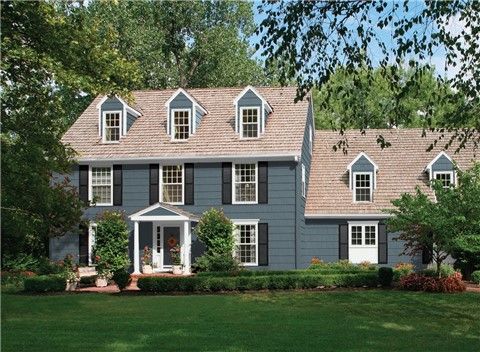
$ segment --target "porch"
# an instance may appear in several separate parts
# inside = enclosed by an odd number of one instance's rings
[[[133,275],[141,275],[141,257],[143,253],[143,246],[140,246],[140,240],[145,245],[152,249],[152,265],[154,273],[164,273],[172,270],[172,264],[170,250],[178,244],[180,247],[180,257],[184,275],[189,275],[191,271],[192,224],[198,222],[198,216],[172,205],[159,202],[129,216],[134,225],[133,238]]]

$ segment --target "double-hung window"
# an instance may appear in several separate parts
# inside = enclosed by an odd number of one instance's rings
[[[172,109],[173,131],[173,140],[186,140],[189,138],[191,130],[190,125],[190,109]]]
[[[453,182],[453,171],[437,171],[435,172],[434,173],[434,179],[441,182],[443,188],[448,188],[452,186]]]
[[[257,138],[259,134],[259,121],[260,109],[257,107],[242,107],[241,110],[241,129],[240,133],[242,138]]]
[[[120,140],[121,130],[121,111],[112,111],[108,112],[103,112],[103,142],[117,142]]]
[[[162,202],[173,204],[183,204],[183,165],[164,165],[162,168],[162,197],[161,195]]]
[[[353,176],[354,180],[354,202],[372,202],[372,191],[373,187],[372,182],[372,172],[355,172]]]
[[[107,206],[112,205],[113,196],[112,175],[112,167],[91,167],[91,182],[90,199],[98,206]]]
[[[233,197],[234,203],[239,204],[257,203],[257,191],[258,187],[257,168],[257,163],[252,163],[250,164],[233,164],[234,174]]]
[[[248,266],[253,266],[258,265],[258,239],[257,232],[258,224],[254,222],[246,223],[248,222],[236,222],[235,237],[236,244],[235,245],[235,256],[238,261],[243,265]]]

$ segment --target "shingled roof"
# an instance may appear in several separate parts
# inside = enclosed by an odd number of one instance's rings
[[[222,156],[288,155],[297,156],[301,155],[301,149],[306,122],[309,103],[307,98],[295,104],[296,87],[281,88],[263,87],[255,88],[267,100],[274,110],[267,120],[265,133],[257,139],[241,139],[235,132],[235,115],[234,100],[243,88],[186,89],[208,112],[203,118],[196,132],[186,141],[172,141],[166,132],[167,116],[166,101],[175,93],[175,89],[163,90],[133,91],[134,102],[133,106],[143,114],[137,119],[126,136],[122,137],[119,144],[102,144],[101,138],[98,134],[98,112],[96,105],[104,96],[97,97],[63,136],[62,141],[72,147],[79,155],[79,160],[102,159],[125,159]]]
[[[307,196],[306,215],[312,217],[328,217],[337,215],[364,214],[381,214],[383,209],[392,208],[391,201],[406,192],[414,192],[416,186],[420,186],[423,191],[433,197],[425,168],[443,149],[439,146],[429,152],[425,151],[435,138],[435,134],[431,133],[422,138],[422,129],[402,129],[380,130],[370,129],[364,135],[359,131],[347,131],[345,136],[348,141],[348,153],[344,154],[342,150],[333,151],[332,147],[343,138],[338,132],[316,131],[315,143]],[[365,152],[378,167],[377,184],[373,194],[373,203],[354,203],[352,197],[352,191],[349,187],[349,177],[347,168],[350,163],[360,152]],[[472,165],[474,160],[479,160],[478,150],[470,146],[455,154],[455,144],[447,153],[457,164],[460,169],[467,169]],[[377,135],[383,135],[392,145],[382,150],[377,142]]]

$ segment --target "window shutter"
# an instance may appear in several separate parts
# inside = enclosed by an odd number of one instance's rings
[[[89,199],[88,200],[89,190],[89,166],[87,165],[79,165],[79,197],[83,202],[88,203]]]
[[[387,264],[388,262],[388,238],[385,224],[379,224],[378,227],[378,263],[381,264]]]
[[[187,205],[193,205],[194,203],[194,164],[192,163],[185,163],[184,166],[184,204]]]
[[[258,226],[258,265],[261,266],[267,266],[268,264],[268,223],[259,223]]]
[[[258,203],[261,204],[267,204],[268,202],[268,162],[258,162]]]
[[[89,242],[89,238],[88,227],[84,226],[80,226],[79,243],[79,264],[84,265],[88,265],[88,256]]]
[[[348,242],[348,225],[346,224],[343,224],[339,225],[339,258],[340,260],[344,259],[347,260],[349,259],[348,252],[349,245]]]
[[[149,188],[149,204],[153,204],[158,202],[159,200],[159,165],[157,164],[150,164]]]
[[[116,206],[121,206],[122,204],[122,191],[123,185],[122,187],[123,180],[122,169],[122,165],[113,165],[113,205]]]
[[[232,163],[222,163],[222,204],[232,204]]]
[[[432,261],[432,254],[430,249],[425,247],[422,251],[422,264],[430,264]]]

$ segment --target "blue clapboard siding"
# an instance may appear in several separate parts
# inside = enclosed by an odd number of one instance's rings
[[[131,128],[136,119],[136,117],[128,112],[127,113],[127,131]]]
[[[252,90],[248,90],[238,101],[236,123],[237,128],[237,132],[240,132],[241,116],[241,108],[246,107],[258,107],[260,115],[262,115],[262,101]],[[263,123],[262,116],[259,116],[260,130],[259,132],[262,133],[263,132],[262,127]]]

